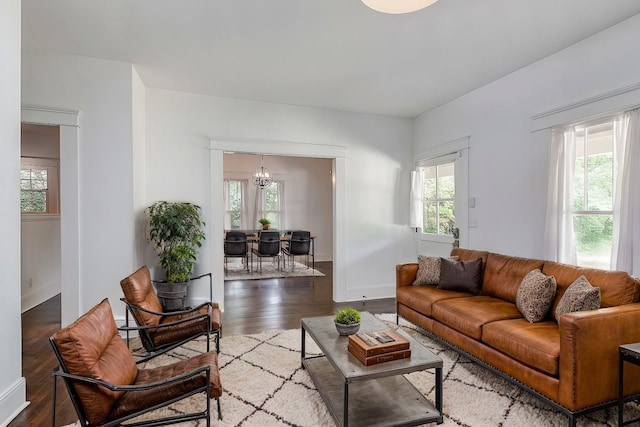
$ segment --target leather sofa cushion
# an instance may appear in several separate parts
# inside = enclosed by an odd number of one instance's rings
[[[482,327],[488,323],[502,320],[522,318],[515,304],[511,303],[495,298],[487,296],[474,296],[472,297],[446,299],[434,303],[432,310],[433,318],[450,327],[474,339],[480,340],[482,336]]]
[[[465,297],[470,297],[469,293],[444,290],[439,289],[433,286],[403,286],[396,289],[396,302],[405,305],[422,314],[427,316],[432,317],[432,307],[434,303],[445,299]]]
[[[557,377],[559,373],[559,362],[560,346],[559,327],[555,322],[548,320],[541,322],[531,323],[524,319],[512,319],[489,323],[483,326],[482,335],[482,341],[486,344],[516,359],[525,364],[546,374]]]
[[[126,385],[134,384],[138,370],[132,355],[118,332],[108,298],[104,300],[74,322],[54,335],[53,339],[64,361],[68,373],[105,381],[113,384]],[[110,409],[124,392],[113,392],[101,387],[77,383],[76,390],[90,424],[100,424],[108,419]]]
[[[536,269],[541,270],[543,266],[543,261],[541,260],[522,258],[491,253],[488,256],[484,271],[483,292],[485,295],[492,296],[507,301],[515,303],[517,298],[517,291],[524,277],[531,271]]]
[[[637,302],[640,290],[640,280],[634,279],[625,272],[619,271],[611,271],[580,267],[553,262],[545,262],[541,272],[547,275],[551,275],[555,276],[557,284],[557,289],[556,296],[550,312],[551,314],[555,313],[557,305],[567,288],[577,279],[583,274],[592,286],[600,288],[601,296],[601,307],[612,307]]]
[[[489,253],[488,251],[484,251],[468,249],[460,248],[453,248],[450,253],[451,257],[457,256],[459,260],[464,261],[472,261],[480,258],[482,261],[483,269],[485,267]]]
[[[141,267],[136,271],[127,277],[122,279],[120,283],[126,300],[130,303],[134,304],[144,309],[155,312],[163,312],[163,307],[153,287],[148,267],[146,265]],[[137,319],[139,324],[144,325],[157,325],[160,321],[160,317],[155,315],[136,311],[134,315],[143,317],[141,319]]]

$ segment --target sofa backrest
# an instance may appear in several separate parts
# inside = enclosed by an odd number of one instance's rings
[[[601,307],[609,307],[638,302],[640,295],[640,280],[635,279],[625,272],[621,271],[612,271],[590,268],[581,267],[548,261],[546,261],[541,271],[547,275],[552,275],[556,278],[557,288],[556,295],[550,312],[554,313],[557,305],[560,299],[570,285],[583,274],[590,283],[592,286],[600,288],[601,296]]]
[[[482,290],[485,295],[491,296],[515,303],[518,289],[524,277],[531,271],[536,269],[541,270],[543,266],[543,261],[534,259],[516,257],[493,253],[489,253],[484,273]]]

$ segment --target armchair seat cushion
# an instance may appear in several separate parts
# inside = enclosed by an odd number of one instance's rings
[[[178,341],[183,339],[187,336],[201,334],[206,331],[206,318],[199,318],[192,321],[188,321],[180,325],[180,328],[173,328],[169,327],[156,329],[149,329],[149,334],[156,345],[162,345]],[[188,319],[196,314],[206,314],[208,310],[208,306],[204,305],[197,312],[184,314],[168,315],[162,317],[160,324],[161,325],[181,320]],[[221,324],[221,310],[216,302],[211,305],[211,330],[214,331],[220,330]]]
[[[143,408],[148,408],[186,394],[193,390],[206,385],[206,378],[204,374],[162,387],[148,390],[125,393],[109,418],[114,419],[134,413]],[[210,366],[210,389],[209,398],[216,398],[222,396],[222,388],[219,375],[217,354],[213,352],[208,352],[188,359],[179,361],[175,363],[147,369],[140,369],[134,384],[139,386],[163,381],[167,378],[178,376],[199,368],[203,366]]]

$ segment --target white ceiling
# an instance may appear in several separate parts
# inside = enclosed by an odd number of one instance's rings
[[[396,116],[413,117],[573,44],[640,12],[640,0],[441,0],[424,10],[404,15],[385,15],[371,10],[356,0],[22,0],[22,43],[24,48],[48,50],[133,63],[146,86],[219,96]]]

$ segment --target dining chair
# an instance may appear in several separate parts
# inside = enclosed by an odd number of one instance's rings
[[[259,266],[259,271],[262,272],[262,258],[269,257],[277,259],[278,265],[278,269],[280,269],[280,249],[281,251],[280,235],[280,231],[267,231],[263,230],[259,232],[257,248],[252,248],[251,262],[253,266],[253,255],[257,255]]]
[[[208,352],[156,367],[139,367],[120,335],[113,316],[109,299],[105,299],[73,323],[57,332],[49,340],[60,365],[53,372],[52,427],[55,427],[57,378],[63,380],[79,419],[79,425],[88,427],[137,426],[165,425],[201,419],[210,427],[210,399],[217,399],[218,419],[222,419],[219,400],[222,393],[219,372],[217,352]],[[182,413],[170,411],[158,412],[152,420],[136,421],[132,419],[141,415],[169,405],[202,392],[202,405]]]
[[[228,231],[225,236],[224,245],[225,274],[227,270],[227,262],[228,258],[242,258],[243,262],[245,265],[246,270],[249,270],[249,258],[247,237],[245,232],[235,231]]]
[[[285,262],[288,257],[291,265],[291,271],[293,272],[295,265],[295,256],[305,256],[307,268],[309,268],[309,256],[311,248],[311,237],[309,231],[298,230],[292,232],[289,239],[284,242],[282,249]],[[286,261],[285,263],[285,270],[286,268]]]

